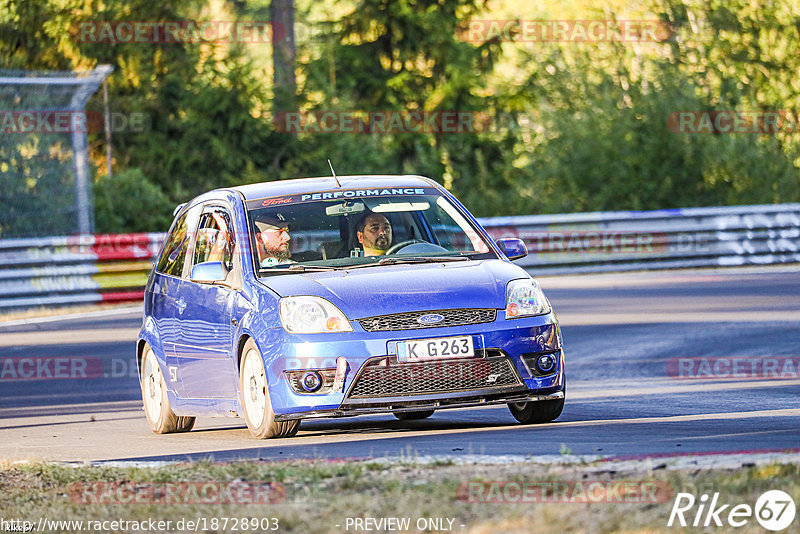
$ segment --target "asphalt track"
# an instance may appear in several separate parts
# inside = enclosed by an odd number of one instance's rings
[[[0,459],[46,459],[64,461],[216,459],[258,458],[269,459],[451,455],[503,455],[530,456],[571,454],[614,457],[756,451],[800,450],[800,271],[797,267],[623,274],[541,278],[542,284],[561,319],[567,358],[568,394],[564,414],[550,425],[519,426],[504,406],[439,411],[427,421],[399,422],[392,415],[305,421],[295,438],[262,441],[252,440],[241,419],[201,419],[190,434],[157,436],[151,433],[143,415],[133,359],[133,342],[141,320],[141,310],[130,309],[59,318],[0,323]],[[82,358],[91,362],[92,378],[56,378],[66,368],[39,368],[45,379],[22,379],[5,361],[23,358]],[[755,369],[758,376],[767,360],[779,366],[766,376],[748,377]],[[678,369],[675,358],[698,358],[695,367]]]

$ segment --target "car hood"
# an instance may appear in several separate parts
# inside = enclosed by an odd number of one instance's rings
[[[325,298],[341,309],[349,318],[354,319],[401,312],[465,308],[491,308],[502,309],[505,305],[505,286],[508,281],[529,276],[522,268],[502,260],[485,260],[430,264],[411,264],[369,267],[344,271],[331,271],[262,277],[261,282],[281,296],[313,295]]]

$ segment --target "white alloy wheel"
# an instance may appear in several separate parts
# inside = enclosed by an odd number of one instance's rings
[[[262,426],[265,414],[266,400],[266,389],[267,389],[265,373],[260,355],[255,348],[249,348],[244,357],[243,376],[243,389],[242,393],[244,400],[244,407],[248,422],[254,427],[258,427]]]
[[[140,379],[144,409],[149,424],[153,432],[160,434],[178,432],[187,432],[191,430],[195,421],[195,417],[189,416],[179,416],[174,413],[169,404],[167,393],[167,385],[155,354],[149,344],[145,344],[143,351],[143,356]]]
[[[250,338],[244,347],[240,368],[240,381],[241,401],[247,426],[252,435],[259,439],[278,437],[289,437],[295,435],[299,428],[300,420],[275,421],[275,416],[270,397],[267,377],[262,357],[254,341]]]
[[[162,405],[162,389],[165,387],[162,373],[152,350],[148,345],[144,358],[142,377],[143,399],[144,405],[148,418],[152,421],[158,421],[161,419]]]

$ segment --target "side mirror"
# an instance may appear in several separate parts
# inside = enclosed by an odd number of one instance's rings
[[[194,265],[191,272],[191,279],[194,281],[204,283],[221,282],[225,280],[227,276],[228,270],[222,262],[218,261],[209,261]]]
[[[509,260],[515,260],[527,256],[528,252],[526,246],[522,240],[517,238],[503,238],[497,240],[496,244],[501,251],[507,256]]]

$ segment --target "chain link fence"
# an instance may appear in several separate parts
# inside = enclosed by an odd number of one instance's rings
[[[94,233],[91,181],[88,157],[88,133],[90,125],[84,110],[87,102],[112,70],[111,66],[99,66],[89,73],[67,72],[45,72],[0,70],[0,239]]]

